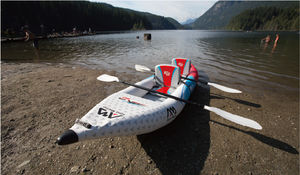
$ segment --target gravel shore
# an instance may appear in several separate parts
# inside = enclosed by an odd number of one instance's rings
[[[258,131],[234,124],[195,106],[187,105],[177,119],[167,126],[152,133],[139,136],[105,138],[86,141],[65,146],[59,146],[54,143],[58,136],[73,125],[76,118],[80,118],[94,106],[110,94],[126,87],[125,85],[115,83],[109,84],[97,81],[96,77],[103,73],[119,76],[122,74],[113,71],[97,70],[67,65],[53,64],[23,63],[2,63],[1,70],[1,164],[1,174],[110,174],[214,174],[299,174],[299,93],[295,94],[294,98],[269,92],[263,92],[259,94],[247,92],[240,94],[228,94],[212,88],[196,88],[191,101],[203,102],[230,112],[255,120],[263,126],[263,130]],[[125,80],[135,82],[145,78],[145,74],[126,76]]]

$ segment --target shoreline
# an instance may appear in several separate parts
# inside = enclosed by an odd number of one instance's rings
[[[103,73],[119,76],[123,74],[114,71],[100,70],[95,70],[73,65],[45,64],[37,63],[2,63],[1,70],[1,102],[2,166],[2,174],[9,174],[66,174],[78,173],[91,174],[164,174],[168,173],[197,174],[299,174],[299,93],[298,100],[292,100],[279,94],[274,94],[266,92],[259,94],[245,92],[241,94],[229,94],[210,88],[210,105],[255,120],[263,126],[263,130],[259,131],[240,126],[227,121],[212,113],[207,112],[188,104],[178,118],[167,126],[154,132],[140,136],[136,136],[105,138],[86,141],[64,146],[59,146],[54,143],[59,135],[74,124],[75,118],[80,118],[99,102],[109,95],[126,87],[118,83],[109,84],[97,81],[96,77]],[[204,97],[204,90],[198,87],[191,100],[196,101]],[[144,74],[126,76],[125,81],[136,81],[146,78]]]

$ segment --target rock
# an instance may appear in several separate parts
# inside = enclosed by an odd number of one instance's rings
[[[151,40],[151,34],[149,33],[145,33],[144,36],[144,40]]]
[[[70,169],[70,173],[72,173],[77,172],[80,167],[78,166],[74,166]]]
[[[149,159],[147,162],[149,163],[147,164],[152,164],[152,160]]]
[[[86,167],[82,168],[81,172],[82,171],[83,172],[87,172],[88,170]]]

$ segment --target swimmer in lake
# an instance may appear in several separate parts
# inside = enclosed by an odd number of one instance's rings
[[[279,34],[276,34],[276,37],[274,43],[275,48],[279,39]]]
[[[27,29],[29,28],[24,28],[24,31],[26,35],[25,37],[25,41],[33,40],[33,47],[37,49],[39,49],[38,40],[34,34]]]
[[[276,34],[276,36],[272,50],[272,52],[273,54],[277,45],[277,43],[279,39],[279,34]]]
[[[270,40],[270,35],[268,35],[260,41],[263,42],[264,40],[265,43],[269,43],[271,39]]]

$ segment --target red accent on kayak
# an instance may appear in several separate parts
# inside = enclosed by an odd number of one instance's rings
[[[171,86],[172,78],[174,69],[176,68],[171,66],[165,66],[163,65],[161,66],[160,67],[161,72],[162,70],[161,74],[162,72],[164,86]]]
[[[165,87],[165,86],[161,88],[156,90],[157,91],[163,93],[168,94],[168,89],[169,91],[170,87]]]
[[[185,59],[176,58],[176,63],[177,65],[180,69],[180,75],[184,74],[183,73],[184,68],[187,60]]]
[[[191,64],[190,72],[189,72],[188,76],[193,76],[195,80],[198,80],[198,72],[194,66],[195,65]]]

